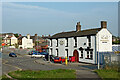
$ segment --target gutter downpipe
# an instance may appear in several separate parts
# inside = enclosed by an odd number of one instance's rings
[[[98,35],[98,70],[100,67],[100,63],[99,60],[100,62],[99,57],[99,33]]]

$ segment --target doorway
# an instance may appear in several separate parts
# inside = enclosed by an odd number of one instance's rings
[[[75,58],[75,62],[79,62],[79,54],[77,50],[74,50],[73,55]]]

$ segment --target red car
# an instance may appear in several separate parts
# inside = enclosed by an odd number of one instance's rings
[[[65,58],[63,57],[55,57],[54,60],[55,63],[59,62],[60,63],[65,62]]]

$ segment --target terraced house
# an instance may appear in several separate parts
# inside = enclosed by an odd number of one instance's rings
[[[99,28],[89,29],[85,30],[81,30],[81,26],[79,21],[76,26],[76,31],[63,32],[59,33],[56,34],[50,37],[49,40],[50,44],[49,45],[49,54],[52,55],[59,56],[59,57],[63,56],[64,57],[75,56],[75,61],[78,62],[83,62],[95,64],[97,63],[97,52],[111,52],[112,50],[112,35],[107,28],[107,22],[105,21],[101,21],[101,27]]]

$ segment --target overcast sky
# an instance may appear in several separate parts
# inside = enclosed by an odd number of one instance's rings
[[[20,3],[22,2],[17,2],[15,3],[3,3],[2,10],[3,14],[2,19],[3,23],[2,32],[9,32],[20,33],[23,35],[29,34],[33,35],[36,33],[39,35],[52,35],[56,33],[66,31],[70,31],[75,30],[76,26],[75,28],[77,22],[80,21],[82,29],[83,31],[84,29],[99,28],[100,26],[100,21],[104,20],[108,22],[108,29],[112,34],[117,36],[118,34],[118,3],[116,2],[44,2],[46,3],[40,2],[28,2]]]

